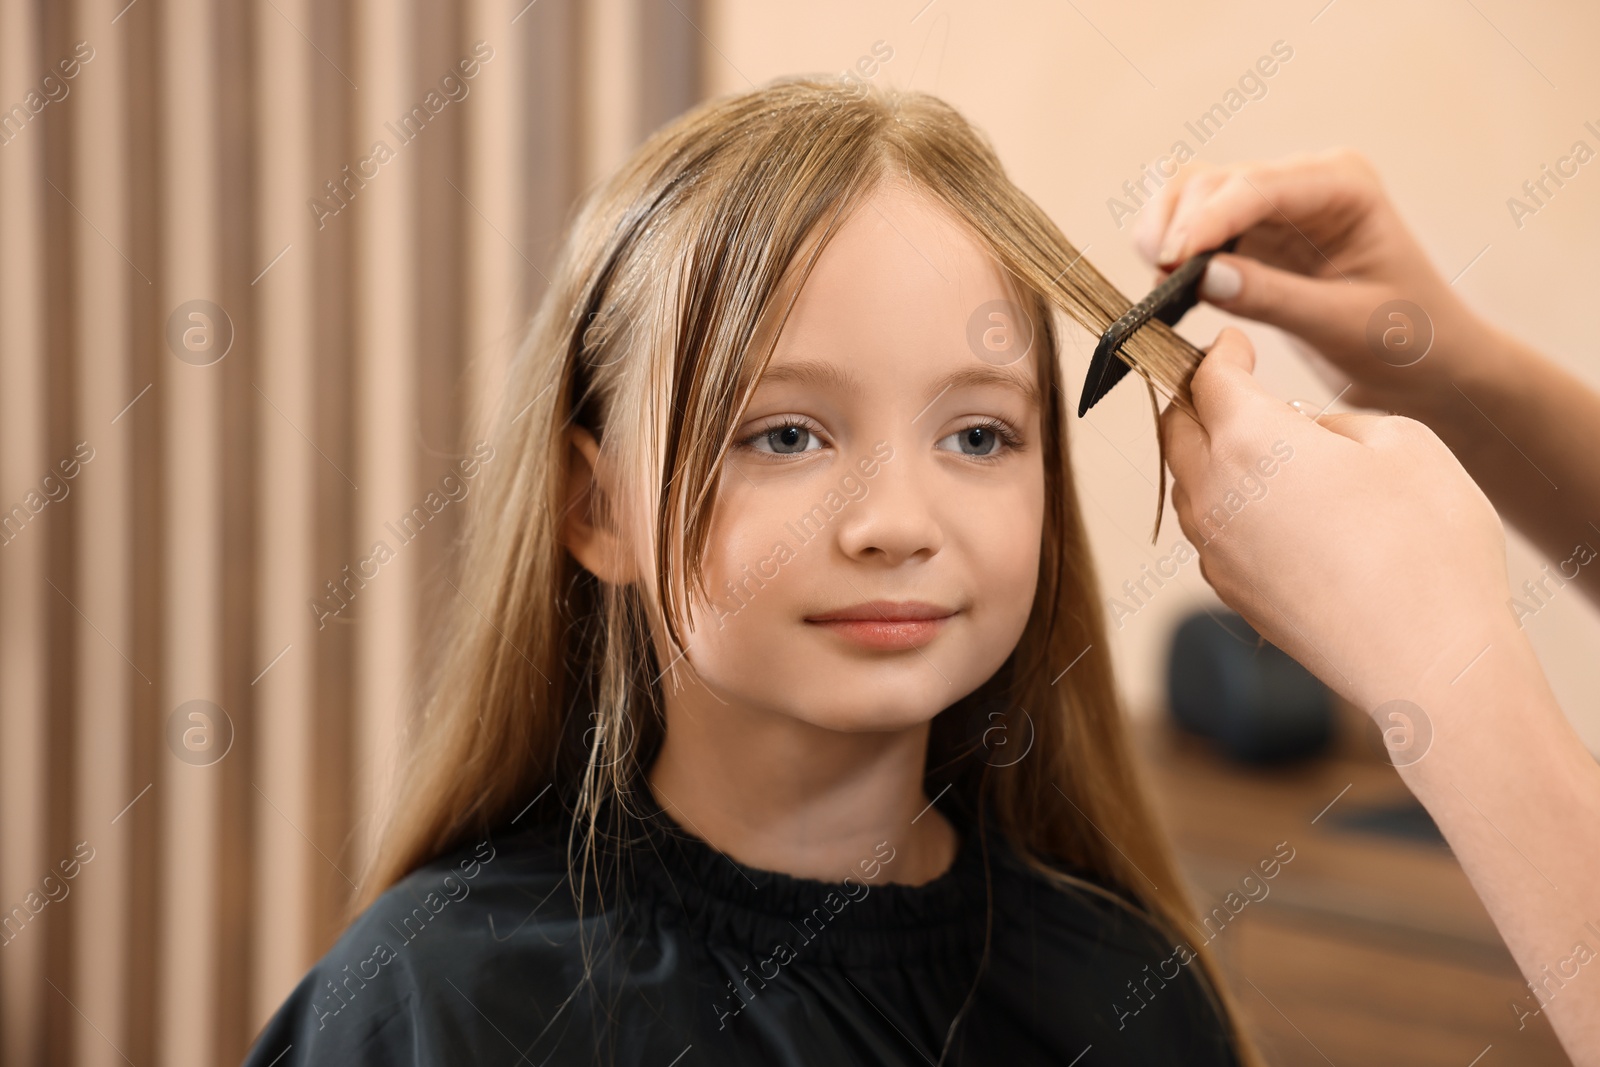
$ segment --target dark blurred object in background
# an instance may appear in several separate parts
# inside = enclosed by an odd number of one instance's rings
[[[1168,704],[1177,723],[1188,731],[1210,739],[1235,760],[1258,764],[1300,759],[1325,751],[1332,736],[1334,717],[1331,692],[1306,669],[1275,646],[1261,640],[1252,627],[1234,612],[1199,612],[1184,619],[1173,635],[1168,664]]]

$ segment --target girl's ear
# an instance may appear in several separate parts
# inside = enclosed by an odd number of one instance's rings
[[[568,431],[567,498],[562,527],[562,542],[582,566],[602,581],[618,585],[628,584],[637,578],[636,568],[627,544],[616,527],[615,517],[603,503],[611,494],[610,464],[602,460],[599,443],[588,429],[575,425]]]

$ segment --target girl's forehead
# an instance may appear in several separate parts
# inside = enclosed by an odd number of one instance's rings
[[[934,289],[946,296],[957,289],[977,286],[1002,287],[1004,283],[999,263],[974,226],[956,214],[955,210],[924,190],[898,182],[888,182],[878,187],[845,218],[820,258],[806,288],[811,289],[814,282],[843,289],[889,285]],[[887,269],[869,273],[871,265]]]
[[[1001,371],[1016,377],[1035,399],[1040,368],[1032,351],[1035,331],[1028,299],[1010,279],[991,247],[971,224],[926,190],[899,182],[887,182],[874,189],[838,221],[819,252],[820,231],[802,246],[760,319],[749,352],[758,357],[772,345],[772,358],[760,380],[762,386],[800,379],[814,385],[825,379],[878,379],[877,383],[921,390],[929,379],[946,380],[954,371]],[[788,376],[771,372],[784,364],[805,364],[810,373]],[[818,374],[819,364],[833,364],[845,374]],[[752,360],[741,377],[748,381],[755,368]],[[812,265],[802,284],[799,279],[808,260]]]
[[[845,335],[884,341],[961,333],[974,310],[997,301],[1019,302],[1016,288],[1009,283],[994,253],[969,224],[927,192],[900,184],[886,184],[875,190],[846,217],[822,249],[802,287],[795,293],[794,271],[773,305],[775,321],[792,297],[793,303],[778,346]]]

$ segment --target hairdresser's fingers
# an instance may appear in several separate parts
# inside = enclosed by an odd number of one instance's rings
[[[1193,516],[1192,507],[1193,502],[1185,483],[1180,480],[1174,480],[1172,494],[1173,512],[1184,536],[1191,544],[1200,545],[1204,543],[1205,538]]]
[[[1448,446],[1424,423],[1404,416],[1357,412],[1342,412],[1321,417],[1317,423],[1325,429],[1373,449],[1411,455],[1429,454],[1440,463],[1453,467],[1459,465]]]
[[[1150,262],[1159,265],[1173,265],[1180,257],[1173,255],[1173,248],[1183,240],[1180,220],[1193,214],[1198,206],[1207,202],[1215,195],[1216,190],[1229,180],[1229,172],[1221,169],[1209,169],[1193,174],[1169,196],[1172,208]]]
[[[1209,434],[1192,414],[1176,404],[1169,404],[1160,417],[1160,430],[1167,464],[1178,484],[1209,466],[1210,452]]]
[[[1315,420],[1320,427],[1359,443],[1368,444],[1374,443],[1384,433],[1382,424],[1391,417],[1370,413],[1346,412],[1323,414]]]
[[[1214,185],[1219,169],[1209,164],[1196,163],[1182,170],[1158,190],[1157,194],[1143,209],[1136,224],[1133,237],[1136,249],[1150,265],[1157,265],[1161,242],[1183,191],[1203,176],[1214,176],[1207,179]]]
[[[1170,268],[1199,252],[1218,247],[1230,238],[1244,233],[1256,225],[1279,217],[1274,202],[1261,192],[1260,183],[1244,170],[1236,170],[1222,177],[1213,184],[1205,197],[1181,200],[1167,224],[1167,231],[1156,260],[1158,266]]]
[[[1377,284],[1315,278],[1269,266],[1249,257],[1219,254],[1210,261],[1200,288],[1200,295],[1216,306],[1235,315],[1271,324],[1299,337],[1323,351],[1365,351],[1365,331],[1372,312],[1383,303],[1389,291]]]
[[[1190,390],[1193,406],[1201,424],[1209,436],[1214,436],[1217,427],[1225,425],[1247,407],[1260,409],[1264,398],[1291,414],[1290,409],[1274,398],[1254,379],[1255,353],[1249,339],[1238,329],[1226,328],[1221,331],[1192,376]]]
[[[1357,152],[1341,149],[1332,152],[1292,157],[1279,162],[1242,164],[1214,176],[1203,197],[1181,196],[1166,226],[1166,234],[1158,253],[1158,263],[1167,267],[1212,248],[1262,222],[1283,221],[1301,230],[1300,239],[1316,244],[1303,232],[1307,222],[1316,222],[1316,230],[1328,230],[1331,223],[1346,224],[1357,221],[1381,199],[1380,185],[1371,164]]]

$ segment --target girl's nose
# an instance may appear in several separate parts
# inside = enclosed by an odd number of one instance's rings
[[[875,560],[892,565],[920,556],[932,558],[943,546],[943,530],[937,515],[937,501],[930,498],[932,483],[912,457],[916,453],[908,446],[896,448],[893,458],[883,463],[876,477],[866,482],[867,490],[859,500],[852,501],[841,513],[837,525],[839,545],[846,555],[854,559]]]

